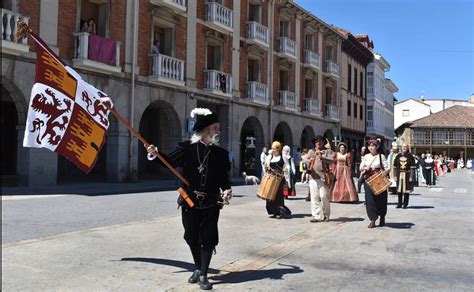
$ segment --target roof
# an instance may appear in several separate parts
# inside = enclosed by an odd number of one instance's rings
[[[462,106],[454,106],[433,114],[429,116],[413,121],[413,125],[409,128],[424,128],[428,127],[439,128],[474,128],[474,125],[472,121],[474,121],[474,108]]]
[[[401,104],[405,102],[410,101],[410,100],[413,101],[420,103],[426,106],[430,107],[430,105],[422,101],[416,99],[410,98],[408,99],[406,99],[397,103],[397,104]]]

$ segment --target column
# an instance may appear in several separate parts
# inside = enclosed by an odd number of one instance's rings
[[[187,9],[187,25],[186,48],[186,85],[189,87],[196,88],[196,36],[197,32],[196,31],[197,21],[196,17],[197,13],[197,1],[187,1],[188,4]]]
[[[58,29],[59,4],[59,0],[40,0],[40,13],[39,34],[42,39],[46,42],[55,53],[59,54],[59,48],[57,47]]]

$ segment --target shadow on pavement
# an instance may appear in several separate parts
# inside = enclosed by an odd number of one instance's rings
[[[297,266],[281,264],[277,264],[288,268],[278,268],[266,270],[248,270],[233,272],[223,275],[218,275],[210,277],[214,285],[225,284],[240,283],[260,280],[267,279],[282,280],[284,275],[291,274],[301,273],[305,270],[303,270]]]
[[[155,258],[142,258],[139,257],[135,258],[122,258],[121,261],[129,261],[142,262],[155,264],[180,268],[186,270],[184,271],[179,271],[180,273],[183,272],[191,272],[195,270],[195,268],[194,264],[186,262],[174,260]],[[220,272],[220,270],[218,270],[210,268],[208,273],[215,274],[216,274]]]
[[[409,206],[406,208],[411,209],[431,209],[436,207],[433,206]]]
[[[364,221],[364,218],[358,217],[351,218],[349,217],[338,217],[340,218],[330,219],[331,222],[343,222],[343,223],[347,222],[351,222]]]
[[[302,218],[311,217],[311,214],[293,214],[292,213],[291,218]]]
[[[386,227],[397,229],[410,229],[415,225],[414,223],[406,222],[391,222],[393,223],[388,222],[385,224],[385,228]]]

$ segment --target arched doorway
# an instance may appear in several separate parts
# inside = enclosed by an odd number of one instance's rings
[[[293,146],[293,142],[291,130],[288,124],[287,123],[282,121],[277,126],[275,130],[275,132],[273,136],[273,141],[279,141],[281,144],[283,148],[284,145],[288,145],[291,147]]]
[[[149,105],[145,110],[140,121],[139,131],[144,138],[151,143],[157,146],[160,152],[167,153],[173,151],[181,140],[181,124],[178,115],[171,105],[163,101],[158,101]],[[146,153],[146,149],[143,147],[138,147],[138,178],[171,178],[173,177],[170,171],[166,170],[156,161],[151,162],[147,160]]]
[[[315,134],[313,128],[309,126],[306,126],[303,130],[301,136],[300,143],[299,147],[302,149],[305,148],[309,149],[310,148],[314,148],[314,146],[311,142],[311,138],[312,140],[315,136]]]
[[[245,120],[241,130],[240,141],[240,152],[239,173],[245,172],[249,175],[253,175],[260,176],[261,170],[260,159],[260,155],[261,149],[265,146],[263,130],[262,126],[256,117],[250,117]]]
[[[323,136],[323,137],[328,140],[331,146],[332,147],[330,148],[334,150],[337,145],[334,145],[334,139],[335,137],[332,131],[328,129],[329,130],[326,130]]]
[[[12,185],[16,184],[17,168],[17,150],[18,140],[17,133],[18,117],[15,102],[7,89],[2,84],[1,89],[1,99],[0,97],[1,105],[0,117],[1,135],[1,158],[0,160],[2,180],[2,185]]]

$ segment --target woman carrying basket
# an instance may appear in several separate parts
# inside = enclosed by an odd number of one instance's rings
[[[385,226],[385,218],[387,211],[387,189],[377,195],[376,195],[367,182],[368,178],[372,177],[377,173],[382,171],[385,176],[389,170],[387,161],[384,155],[378,153],[378,141],[374,139],[369,141],[369,153],[363,156],[360,167],[360,171],[364,173],[364,179],[365,177],[364,185],[366,206],[367,214],[370,220],[368,228],[375,228],[375,221],[380,217],[379,226]]]
[[[283,192],[286,181],[283,177],[285,168],[288,167],[285,162],[281,154],[281,146],[280,142],[276,141],[272,143],[271,150],[272,150],[271,155],[268,155],[265,164],[265,172],[267,173],[281,178],[279,184],[274,200],[268,199],[266,201],[266,209],[271,218],[288,218],[291,216],[291,212],[284,204],[284,199]]]

